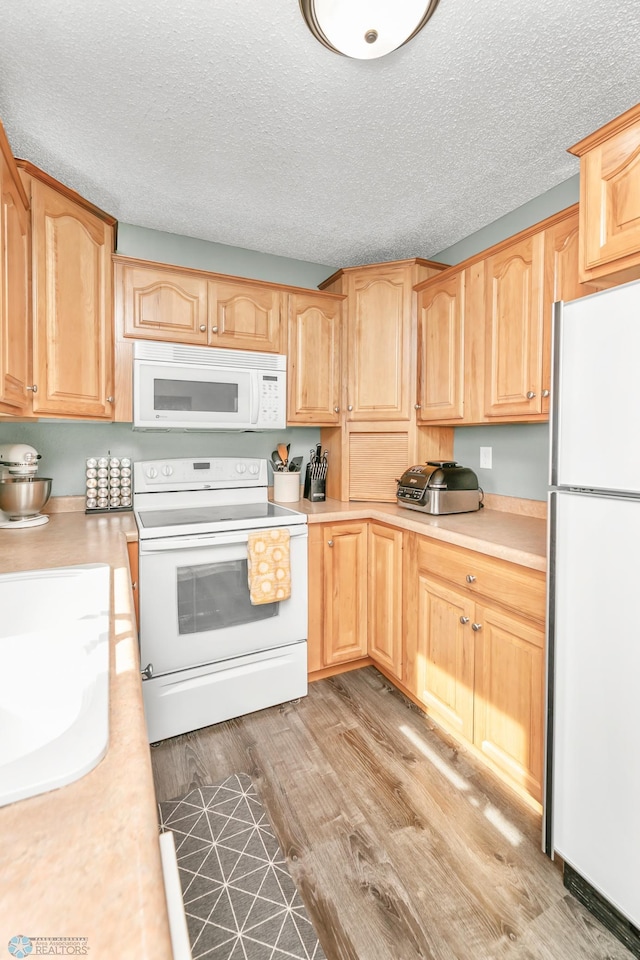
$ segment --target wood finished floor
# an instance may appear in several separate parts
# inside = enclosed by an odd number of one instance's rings
[[[472,757],[441,733],[372,667],[313,683],[306,698],[175,738],[152,747],[152,760],[158,801],[175,798],[194,787],[218,781],[233,773],[250,773],[266,807],[328,960],[629,960],[633,956],[564,889],[560,872],[540,851],[540,819]]]

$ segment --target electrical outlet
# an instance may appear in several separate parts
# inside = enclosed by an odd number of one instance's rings
[[[485,469],[492,469],[492,447],[486,447],[480,446],[480,468]]]

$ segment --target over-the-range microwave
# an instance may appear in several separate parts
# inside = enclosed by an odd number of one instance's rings
[[[273,354],[185,345],[152,341],[135,341],[133,364],[133,426],[138,429],[263,430],[286,428],[286,356]]]

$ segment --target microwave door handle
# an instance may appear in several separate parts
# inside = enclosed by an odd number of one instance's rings
[[[257,424],[259,417],[259,407],[260,397],[258,381],[258,372],[254,370],[250,372],[250,420],[251,424]]]

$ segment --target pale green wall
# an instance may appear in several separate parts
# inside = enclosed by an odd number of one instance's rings
[[[480,485],[486,492],[522,498],[544,500],[548,483],[549,433],[547,424],[501,424],[495,425],[456,428],[454,432],[454,456],[457,461],[472,468],[478,475]],[[579,177],[576,175],[452,246],[434,255],[432,259],[453,265],[577,202],[579,198]],[[491,470],[479,470],[479,446],[493,447],[493,466]]]
[[[39,466],[39,475],[53,478],[52,495],[57,496],[85,494],[85,458],[92,456],[112,455],[136,460],[177,457],[252,456],[268,459],[278,442],[291,443],[290,457],[304,455],[306,465],[310,447],[319,441],[319,430],[310,428],[304,428],[248,433],[198,431],[178,432],[145,432],[132,430],[129,424],[89,423],[57,421],[0,425],[0,444],[16,442],[32,444],[42,456]]]
[[[272,255],[246,249],[169,233],[123,223],[118,223],[117,252],[122,255],[259,280],[265,280],[281,284],[314,288],[335,271],[335,267]]]

